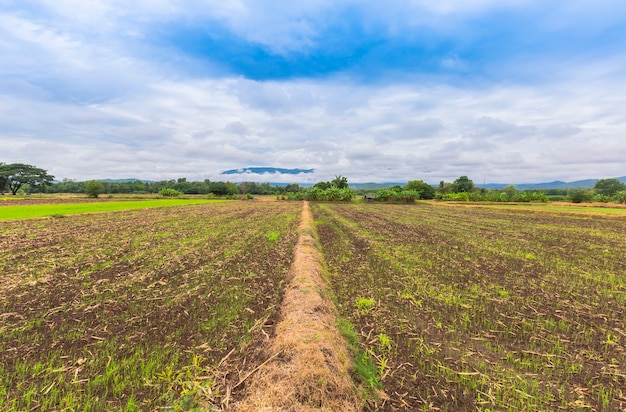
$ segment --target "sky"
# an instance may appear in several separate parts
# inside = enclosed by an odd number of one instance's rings
[[[214,180],[312,183],[344,175],[352,183],[421,180],[434,184],[467,176],[476,183],[532,183],[626,176],[626,3],[622,0],[396,0],[376,1],[336,0],[133,0],[0,0],[0,163],[26,163],[45,169],[57,178],[81,180],[112,178]],[[295,175],[222,175],[222,171],[249,167],[267,167],[313,169],[315,173]]]

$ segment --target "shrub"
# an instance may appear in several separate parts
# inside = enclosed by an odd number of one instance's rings
[[[392,188],[388,189],[384,189],[377,192],[375,200],[385,202],[401,202],[410,203],[414,202],[420,198],[420,192],[413,190],[395,190]]]
[[[172,188],[164,188],[158,193],[163,197],[177,197],[183,194],[182,193],[182,192]]]
[[[568,196],[571,202],[575,203],[590,202],[592,202],[591,201],[593,197],[593,192],[585,190],[579,189],[569,190]]]
[[[354,195],[354,190],[347,188],[342,188],[342,189],[332,186],[331,187],[324,189],[317,187],[313,187],[309,189],[305,192],[304,197],[306,200],[315,201],[351,201]],[[293,195],[299,196],[302,193],[297,193]]]

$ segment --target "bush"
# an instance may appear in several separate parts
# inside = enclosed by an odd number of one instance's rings
[[[585,190],[579,189],[569,190],[568,196],[571,202],[576,203],[591,202],[591,201],[593,197],[593,193],[594,192]]]
[[[377,192],[375,199],[376,201],[385,202],[397,202],[412,203],[421,198],[419,191],[413,190],[396,190],[392,188],[388,189],[384,189]]]
[[[164,188],[158,193],[163,197],[177,197],[183,194],[182,193],[182,192],[172,188]]]
[[[420,180],[414,180],[409,182],[404,186],[404,190],[415,191],[419,193],[418,199],[434,199],[436,193],[435,188],[428,184]]]
[[[341,189],[334,186],[332,186],[326,189],[322,189],[314,186],[306,191],[304,194],[304,199],[312,201],[351,201],[354,195],[354,191],[352,189],[346,188]],[[302,193],[297,193],[293,195],[299,196]]]

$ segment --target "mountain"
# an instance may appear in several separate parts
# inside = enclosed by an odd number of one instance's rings
[[[599,179],[584,179],[586,180],[581,180],[569,182],[558,181],[539,183],[508,184],[493,183],[483,184],[477,184],[478,187],[494,189],[501,189],[508,186],[514,186],[519,190],[544,189],[578,189],[593,188],[595,184]],[[615,178],[626,184],[626,176]]]
[[[395,182],[379,183],[370,182],[366,183],[349,183],[349,188],[356,190],[378,190],[387,188],[395,186],[402,186],[406,185],[406,182]]]
[[[139,181],[143,183],[148,183],[152,182],[151,180],[147,180],[134,178],[124,178],[120,179],[98,179],[99,181],[113,183],[123,183]]]
[[[272,167],[248,167],[240,169],[232,169],[221,172],[222,175],[251,174],[264,174],[266,173],[273,174],[277,173],[282,174],[288,174],[292,175],[312,173],[314,172],[314,169],[301,169],[297,168],[293,169],[278,168]]]

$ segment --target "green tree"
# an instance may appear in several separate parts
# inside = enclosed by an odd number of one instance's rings
[[[17,164],[0,164],[0,190],[4,190],[4,188],[8,187],[12,194],[16,195],[20,188],[24,185],[29,185],[35,189],[45,189],[45,187],[51,185],[54,178],[54,176],[48,174],[46,170],[25,164],[15,163]]]
[[[98,196],[104,192],[104,185],[102,182],[95,180],[90,180],[85,183],[85,193],[90,197],[94,198],[98,198]]]
[[[1,174],[0,175],[0,194],[3,195],[4,195],[5,189],[8,182],[8,181],[7,177]],[[1,162],[0,163],[0,170],[4,165],[5,167],[5,163]]]
[[[303,189],[298,185],[300,184],[289,184],[284,187],[284,191],[285,193],[294,192],[299,192]]]
[[[596,182],[594,186],[595,192],[601,195],[613,196],[619,192],[626,190],[626,185],[617,179],[611,178],[609,179],[601,179]]]
[[[313,187],[320,190],[325,190],[330,188],[331,186],[332,185],[328,182],[321,181],[316,183],[315,184]]]
[[[346,177],[340,176],[336,176],[330,183],[331,183],[331,185],[340,189],[344,189],[348,188],[348,181]]]
[[[453,182],[454,193],[455,192],[466,192],[468,193],[473,191],[475,187],[473,181],[466,176],[461,176]]]
[[[419,193],[419,199],[433,199],[435,196],[435,188],[421,180],[412,180],[407,183],[404,187],[405,190],[411,191],[415,191]]]

